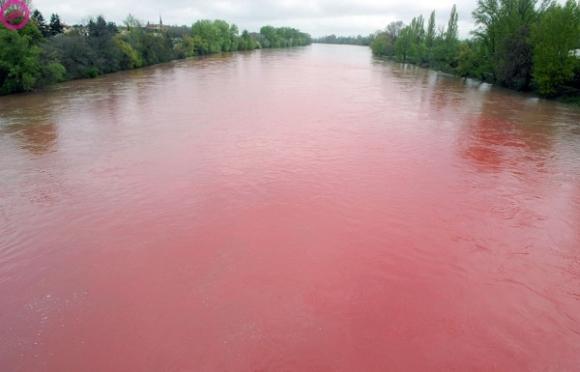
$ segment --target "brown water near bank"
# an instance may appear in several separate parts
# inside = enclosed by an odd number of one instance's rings
[[[273,50],[181,62],[84,81],[65,83],[43,93],[0,98],[0,371],[218,371],[553,370],[574,371],[580,364],[580,110],[420,69],[372,60],[369,48],[317,45],[293,50]]]

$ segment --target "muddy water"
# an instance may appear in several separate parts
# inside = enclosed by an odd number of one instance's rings
[[[181,62],[62,85],[45,92],[0,98],[0,371],[275,371],[576,370],[580,364],[580,110],[432,72],[373,60],[368,48],[316,45],[308,48],[257,52]]]

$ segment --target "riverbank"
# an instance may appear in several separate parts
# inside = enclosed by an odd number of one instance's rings
[[[460,76],[452,71],[439,69],[426,65],[420,65],[408,62],[404,63],[394,58],[374,55],[373,57],[378,60],[395,63],[403,65],[410,65],[419,68],[438,72],[462,79],[469,79],[484,84],[488,84],[492,86],[495,86],[509,90],[509,91],[532,95],[536,98],[561,103],[566,105],[573,106],[580,108],[580,95],[574,95],[555,97],[548,97],[542,96],[533,91],[520,91],[506,87],[500,86],[496,84],[486,81],[469,76]]]
[[[507,0],[499,2],[495,1],[478,2],[473,13],[473,21],[476,27],[472,33],[473,37],[466,39],[459,39],[458,9],[453,5],[446,27],[437,24],[435,10],[427,19],[422,15],[416,16],[407,26],[401,22],[393,22],[377,34],[371,46],[374,55],[392,58],[400,62],[423,66],[451,73],[461,77],[468,77],[518,91],[533,92],[542,97],[577,103],[580,98],[580,5],[575,1],[569,1],[564,4],[549,2],[538,8],[532,1]]]
[[[113,72],[129,70],[192,57],[210,55],[219,53],[274,48],[284,48],[308,45],[312,42],[310,35],[293,28],[265,26],[260,29],[259,33],[239,32],[237,26],[221,20],[204,20],[194,23],[192,27],[178,26],[150,25],[145,26],[130,16],[122,27],[112,22],[108,22],[101,16],[91,20],[85,25],[72,26],[65,30],[64,27],[47,27],[41,14],[36,11],[31,21],[23,30],[16,32],[0,29],[0,94],[6,94],[29,91],[61,82],[85,78],[92,78]]]

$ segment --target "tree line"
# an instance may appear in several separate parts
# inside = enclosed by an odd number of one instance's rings
[[[356,36],[339,36],[332,34],[333,35],[324,36],[313,40],[314,43],[329,44],[352,45],[370,46],[374,39],[375,35],[364,36],[360,35]]]
[[[173,60],[224,52],[243,51],[261,48],[282,48],[309,45],[311,41],[311,36],[293,28],[265,26],[258,33],[240,32],[237,26],[221,20],[199,20],[190,27],[180,26],[145,25],[130,15],[120,26],[100,16],[90,20],[86,25],[64,26],[57,14],[53,14],[47,23],[39,11],[35,10],[28,25],[18,32],[10,31],[0,26],[0,94],[29,91],[55,83],[73,79],[92,78],[103,74],[166,62]]]
[[[533,90],[544,96],[553,97],[564,96],[580,98],[580,3],[575,0],[569,0],[564,4],[551,0],[495,0],[478,0],[476,9],[472,14],[476,27],[470,39],[460,40],[458,36],[458,9],[453,7],[446,27],[437,25],[435,12],[431,13],[426,26],[424,16],[417,16],[407,26],[400,22],[390,23],[384,31],[377,32],[371,46],[375,55],[388,57],[404,63],[411,63],[456,74],[462,77],[470,77],[521,91]]]

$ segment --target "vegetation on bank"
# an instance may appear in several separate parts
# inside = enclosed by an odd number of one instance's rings
[[[313,40],[314,43],[329,44],[351,45],[355,45],[370,46],[374,39],[375,35],[364,36],[360,35],[356,36],[337,36],[333,34],[333,35],[324,36]]]
[[[398,22],[391,23],[385,30],[377,33],[371,47],[375,55],[388,57],[404,63],[410,63],[433,68],[465,77],[470,77],[518,90],[526,91],[533,90],[545,97],[565,97],[572,100],[580,96],[580,2],[569,0],[563,5],[551,0],[546,0],[540,3],[536,0],[478,0],[473,16],[477,27],[470,39],[461,41],[458,37],[458,10],[453,6],[447,27],[436,26],[435,11],[430,15],[426,26],[423,16],[415,17],[409,25]]]
[[[121,27],[100,16],[91,20],[87,24],[69,27],[62,24],[58,15],[52,15],[47,23],[39,11],[34,11],[32,18],[28,25],[18,32],[8,30],[0,26],[0,94],[28,91],[62,81],[83,78],[89,78],[108,73],[136,68],[191,57],[217,53],[250,50],[261,48],[282,48],[307,45],[311,43],[310,35],[292,28],[264,26],[259,33],[239,32],[238,27],[221,20],[200,20],[190,27],[164,26],[161,21],[159,25],[144,25],[130,15]]]

